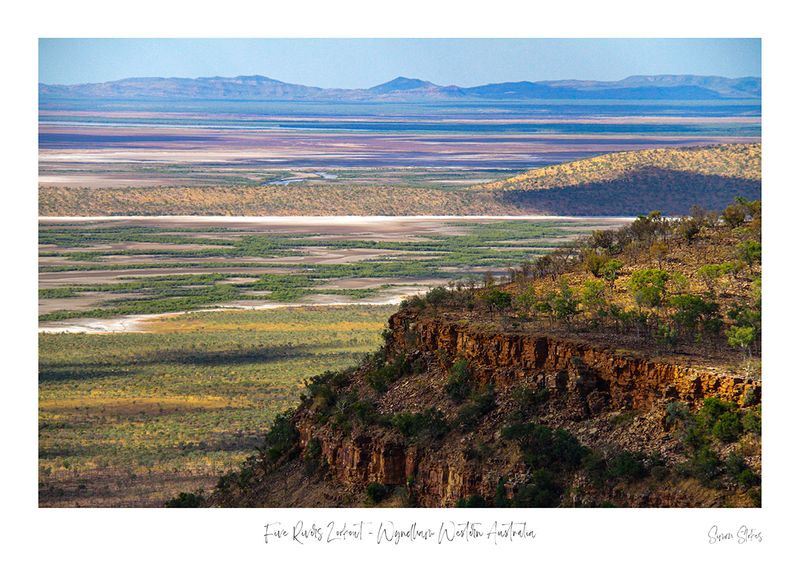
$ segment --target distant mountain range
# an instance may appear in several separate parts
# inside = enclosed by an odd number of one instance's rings
[[[69,85],[39,84],[39,94],[42,99],[55,98],[129,98],[232,99],[350,101],[480,100],[580,99],[643,100],[684,100],[761,99],[761,79],[757,77],[728,78],[713,76],[677,75],[633,76],[619,81],[591,81],[577,80],[504,82],[471,87],[443,86],[415,78],[398,77],[385,83],[366,89],[330,89],[286,83],[260,75],[255,76],[183,78],[129,78],[110,82]]]

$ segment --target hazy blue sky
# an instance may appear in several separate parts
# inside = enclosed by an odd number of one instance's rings
[[[67,84],[108,81],[129,77],[156,76],[173,77],[226,76],[258,74],[287,82],[324,87],[356,88],[373,86],[399,76],[415,77],[446,85],[472,86],[486,83],[523,80],[580,79],[614,80],[637,74],[697,74],[736,77],[761,75],[761,48],[759,39],[39,39],[39,82]]]

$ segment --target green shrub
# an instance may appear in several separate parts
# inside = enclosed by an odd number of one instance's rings
[[[485,294],[486,302],[490,310],[504,310],[511,306],[512,296],[510,293],[502,291],[498,289],[492,289]]]
[[[656,340],[661,344],[672,347],[678,344],[678,333],[673,327],[668,324],[658,324],[658,327],[656,331]]]
[[[547,427],[533,423],[523,423],[508,425],[500,432],[505,439],[518,441],[525,461],[529,466],[535,469],[551,469],[572,470],[578,468],[588,451],[569,431],[561,429],[553,430]]]
[[[759,476],[751,469],[747,465],[742,455],[737,452],[731,452],[726,459],[725,464],[726,474],[744,487],[749,488],[757,485],[761,482]]]
[[[607,471],[609,478],[616,480],[622,480],[627,482],[631,482],[639,480],[646,476],[647,470],[644,464],[644,458],[641,454],[624,451],[615,455],[609,460]]]
[[[729,328],[726,333],[728,343],[731,347],[739,349],[746,353],[750,351],[752,345],[756,338],[756,329],[748,325],[743,327],[734,325]]]
[[[584,284],[581,293],[581,301],[585,308],[596,316],[601,309],[606,306],[605,291],[605,286],[602,281],[587,280]]]
[[[657,465],[650,468],[650,473],[655,480],[660,481],[664,481],[669,474],[667,467],[663,465]]]
[[[369,500],[373,504],[377,504],[386,499],[390,493],[390,488],[383,484],[375,482],[367,484],[366,490],[366,494]]]
[[[685,276],[679,272],[675,272],[670,274],[670,278],[669,282],[670,286],[667,290],[668,293],[679,294],[683,294],[687,293],[689,286],[689,279]]]
[[[531,423],[513,423],[506,426],[501,430],[501,435],[504,440],[517,440],[523,438],[535,425]]]
[[[406,357],[402,355],[398,355],[392,362],[385,362],[381,363],[378,359],[374,366],[365,376],[365,380],[369,386],[379,393],[385,393],[390,385],[408,373],[411,369],[411,365]]]
[[[319,439],[313,438],[308,443],[303,456],[304,468],[305,473],[310,475],[319,470],[322,462],[322,445]]]
[[[557,480],[555,474],[547,470],[535,470],[531,476],[531,481],[520,488],[514,495],[512,502],[512,507],[529,508],[550,508],[558,506],[563,492],[563,487]]]
[[[736,480],[743,486],[747,488],[760,485],[761,479],[752,469],[746,468],[736,476]]]
[[[481,495],[474,494],[465,499],[459,499],[456,504],[456,507],[461,508],[483,508],[488,507],[486,500]]]
[[[440,305],[445,303],[449,296],[449,292],[445,288],[441,287],[435,287],[426,293],[425,300],[428,304],[436,306]]]
[[[693,218],[684,218],[676,228],[676,231],[678,235],[688,242],[691,243],[700,232],[702,226],[700,222]]]
[[[463,430],[469,430],[474,428],[482,418],[496,407],[494,390],[490,388],[484,393],[473,395],[469,403],[464,406],[459,410],[458,417],[459,426]]]
[[[761,243],[753,240],[748,240],[741,243],[737,248],[738,253],[741,260],[748,264],[751,269],[753,264],[761,261],[762,246]]]
[[[728,442],[736,440],[742,433],[741,417],[737,406],[730,402],[723,401],[715,397],[705,399],[703,407],[699,410],[694,424],[691,428],[693,434],[699,438],[709,434],[721,441]],[[707,445],[707,441],[689,443],[694,449]]]
[[[313,377],[305,382],[305,391],[301,398],[310,400],[312,412],[322,415],[327,415],[330,409],[334,404],[336,400],[336,396],[335,387],[340,387],[345,378],[341,372],[332,372],[330,371]]]
[[[746,207],[740,203],[734,203],[725,208],[722,214],[722,220],[729,228],[735,228],[744,224],[748,212]]]
[[[611,284],[612,288],[619,275],[619,273],[623,266],[623,264],[620,260],[616,259],[609,259],[604,265],[600,271],[600,275],[607,281]]]
[[[609,259],[606,255],[597,253],[592,250],[586,250],[583,254],[583,262],[584,266],[590,273],[596,277],[601,277],[605,266]]]
[[[354,421],[364,425],[372,424],[378,420],[377,410],[373,401],[366,399],[359,399],[357,394],[351,391],[337,399],[334,407],[330,412],[328,421],[333,429],[346,432],[349,431]]]
[[[534,309],[537,302],[537,297],[535,288],[531,285],[518,294],[513,296],[512,300],[514,308],[525,313],[529,313]]]
[[[294,449],[299,438],[299,434],[292,420],[293,414],[291,410],[277,416],[274,421],[272,426],[269,431],[265,436],[265,442],[263,447],[259,451],[266,464],[276,462],[280,457],[289,453]]]
[[[445,390],[448,396],[455,402],[462,402],[470,395],[471,391],[470,381],[471,375],[468,362],[463,358],[458,358],[451,367],[448,373],[448,379],[445,386]]]
[[[668,273],[660,269],[644,269],[633,273],[629,281],[629,289],[633,296],[639,306],[650,307],[657,307],[661,305],[666,291],[666,284],[670,277]]]
[[[759,435],[761,434],[761,407],[760,405],[745,412],[744,416],[742,418],[742,427],[744,432],[753,433]]]
[[[706,485],[719,475],[721,463],[717,454],[710,448],[706,446],[700,449],[693,455],[685,469],[689,475],[698,479]]]
[[[428,438],[434,440],[440,439],[448,433],[449,427],[443,414],[438,409],[430,408],[422,412],[416,413],[399,413],[393,416],[390,421],[391,426],[397,429],[400,433],[409,438]]]
[[[649,242],[660,233],[663,233],[666,225],[660,211],[655,210],[646,215],[639,215],[636,220],[625,229],[630,235],[633,240],[643,242]]]
[[[712,435],[723,442],[732,442],[739,438],[742,432],[742,427],[738,413],[726,412],[717,419],[712,428]]]
[[[672,298],[669,305],[675,309],[672,319],[678,327],[680,332],[698,340],[704,335],[717,335],[722,327],[722,320],[719,315],[719,305],[715,302],[708,301],[696,295],[684,294]]]
[[[666,406],[666,422],[667,426],[672,426],[678,423],[686,423],[689,417],[689,409],[685,404],[678,401],[671,401]]]
[[[714,293],[716,282],[723,274],[723,267],[719,264],[708,264],[702,266],[698,269],[697,274],[703,281],[706,285],[710,293]]]
[[[350,406],[352,416],[362,424],[368,425],[373,423],[376,421],[377,413],[375,403],[369,400],[358,400]]]
[[[586,471],[587,474],[592,483],[597,487],[601,487],[607,480],[607,461],[599,453],[592,451],[588,451],[581,463],[581,468]]]
[[[559,293],[555,295],[551,296],[551,306],[553,314],[557,320],[563,320],[569,323],[578,312],[579,301],[574,290],[568,284],[567,279],[561,279]]]
[[[169,500],[165,503],[165,507],[170,508],[195,508],[204,507],[206,503],[206,499],[201,492],[193,493],[181,492],[175,497]]]
[[[418,295],[413,296],[405,299],[401,302],[400,308],[404,310],[409,309],[421,309],[425,307],[426,303],[424,298]]]
[[[733,403],[721,400],[717,397],[713,397],[704,399],[703,405],[698,412],[698,417],[703,424],[710,430],[711,430],[718,419],[724,414],[736,411],[737,407]]]
[[[543,387],[538,388],[522,386],[518,386],[512,390],[512,399],[514,404],[509,414],[509,421],[514,422],[524,421],[536,413],[539,407],[549,399],[549,391]]]
[[[732,452],[726,457],[725,463],[726,473],[732,477],[735,477],[747,468],[744,457],[738,452]]]
[[[709,445],[708,431],[707,428],[697,419],[693,419],[686,429],[684,440],[686,444],[691,450],[696,451]]]

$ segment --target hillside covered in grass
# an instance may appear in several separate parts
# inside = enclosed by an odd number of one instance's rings
[[[596,232],[575,245],[525,263],[500,282],[488,273],[482,284],[456,282],[407,301],[390,319],[384,346],[352,369],[322,374],[308,381],[300,407],[277,418],[260,449],[237,471],[221,478],[212,494],[182,494],[169,505],[261,506],[590,507],[673,507],[760,506],[761,461],[760,290],[761,272],[761,202],[740,198],[720,214],[696,208],[690,216],[673,221],[653,212],[618,230]]]
[[[626,215],[646,213],[655,208],[669,215],[687,214],[691,205],[696,204],[712,209],[721,209],[736,196],[759,200],[761,179],[761,144],[727,144],[709,147],[654,149],[615,153],[531,170],[504,180],[477,186],[478,190],[492,190],[497,201],[526,210],[559,215]]]
[[[577,216],[633,216],[657,209],[666,215],[688,214],[692,203],[720,211],[736,196],[759,200],[761,187],[761,144],[728,144],[707,147],[650,149],[609,154],[531,170],[500,181],[467,187],[451,185],[416,187],[409,181],[369,185],[339,181],[335,184],[300,184],[289,186],[199,186],[111,187],[105,188],[41,186],[39,190],[39,212],[40,216],[201,215],[315,216],[336,215],[520,215],[531,214]]]

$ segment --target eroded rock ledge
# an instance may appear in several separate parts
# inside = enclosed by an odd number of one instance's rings
[[[647,410],[657,399],[678,400],[694,406],[707,397],[716,397],[742,405],[747,397],[751,403],[760,399],[761,381],[714,369],[703,369],[645,359],[634,354],[619,354],[610,349],[599,349],[589,344],[545,335],[484,331],[468,323],[450,321],[440,318],[417,318],[401,310],[390,318],[390,350],[397,353],[413,350],[433,352],[443,351],[452,358],[462,357],[469,361],[474,376],[482,383],[494,383],[497,387],[510,386],[533,373],[554,372],[557,378],[550,388],[579,389],[587,395],[593,391],[607,394],[610,408]]]
[[[472,379],[479,384],[492,384],[500,396],[521,383],[533,384],[565,399],[562,409],[569,421],[601,419],[604,414],[630,410],[648,413],[670,401],[678,401],[697,407],[706,397],[715,397],[741,405],[760,401],[761,381],[720,370],[697,368],[645,358],[567,339],[529,333],[487,330],[463,321],[452,321],[439,317],[418,318],[413,312],[401,311],[390,318],[387,351],[390,357],[425,358],[441,365],[460,357],[469,361]],[[495,495],[499,479],[505,477],[510,492],[515,484],[525,482],[526,466],[516,458],[500,455],[481,462],[465,457],[463,440],[448,438],[447,443],[439,447],[411,444],[394,430],[375,426],[358,428],[346,433],[315,423],[312,411],[302,409],[296,414],[301,446],[305,448],[313,438],[321,443],[321,459],[333,480],[355,493],[372,482],[393,486],[407,486],[417,504],[423,506],[452,506],[460,499],[476,495],[490,499]],[[667,487],[637,495],[628,505],[692,506],[698,504],[698,495]],[[581,500],[578,494],[573,504],[597,503]],[[491,430],[496,424],[490,423],[483,428]],[[715,504],[706,500],[702,505]]]

